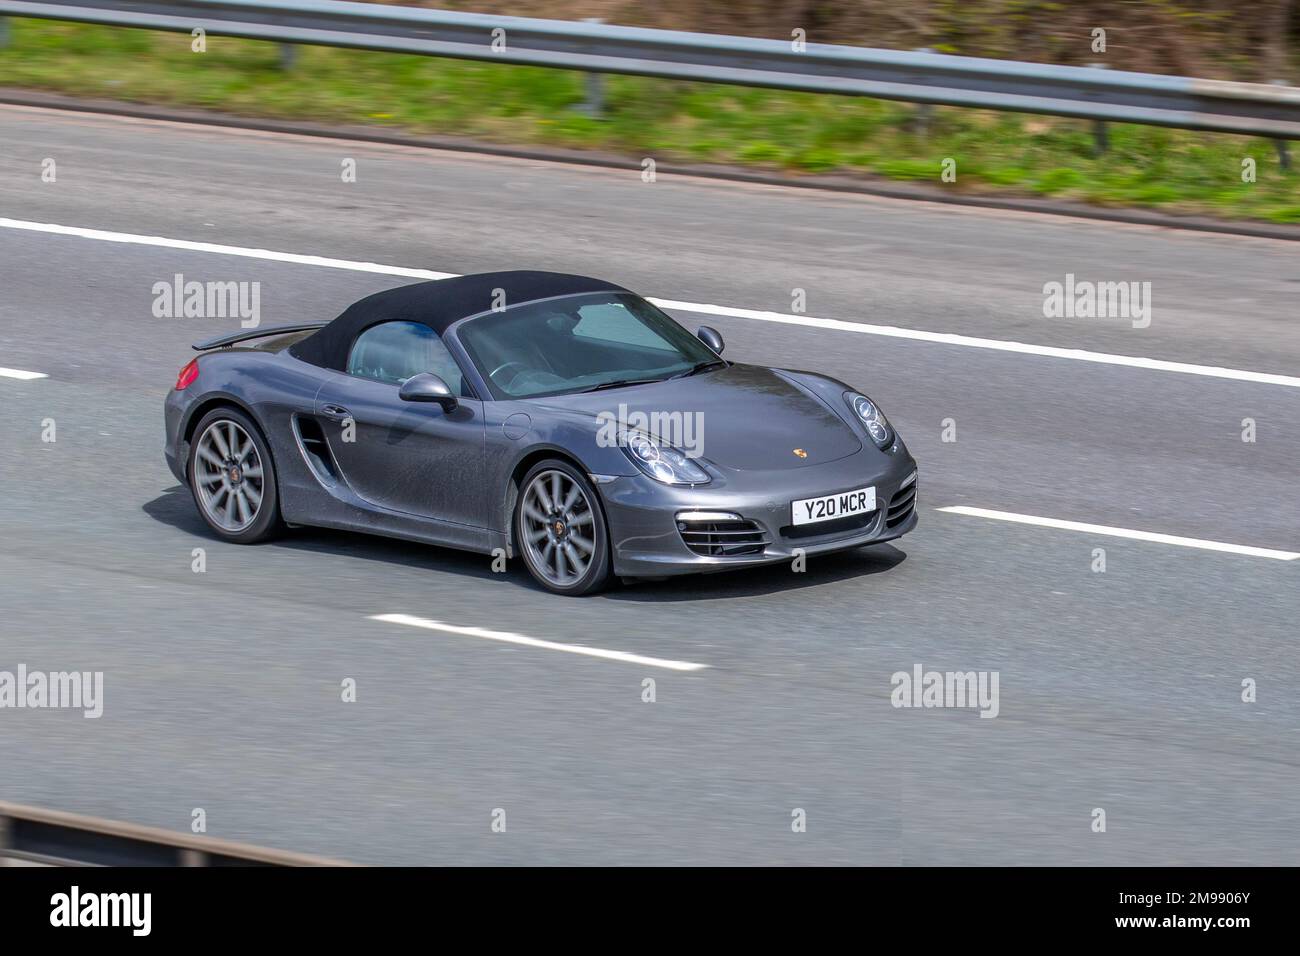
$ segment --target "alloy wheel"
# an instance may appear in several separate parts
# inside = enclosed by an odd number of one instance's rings
[[[571,587],[587,574],[595,553],[594,528],[595,518],[591,502],[581,486],[570,475],[558,470],[546,470],[536,475],[525,489],[521,511],[522,543],[532,568],[549,582],[558,587]]]
[[[195,461],[195,486],[205,513],[212,522],[227,532],[238,533],[248,528],[256,519],[261,506],[265,491],[263,465],[252,437],[237,423],[228,419],[219,419],[208,426],[198,439]]]

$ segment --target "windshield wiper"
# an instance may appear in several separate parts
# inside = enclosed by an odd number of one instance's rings
[[[698,363],[690,369],[670,377],[674,379],[691,376],[719,366],[726,367],[728,363],[725,360],[717,359],[705,361]]]
[[[602,383],[579,391],[582,393],[586,393],[615,388],[644,384],[656,383],[664,380],[660,379],[644,379],[640,380],[626,379],[621,379]]]

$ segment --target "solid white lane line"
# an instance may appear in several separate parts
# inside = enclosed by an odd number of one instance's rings
[[[659,299],[649,299],[659,308],[788,324],[907,339],[957,346],[995,350],[1081,361],[1292,387],[1300,387],[1300,377],[1177,362],[1142,357],[1113,354],[935,332],[779,313]]]
[[[0,368],[0,377],[7,377],[22,380],[31,380],[45,378],[49,376],[45,373],[7,368]]]
[[[691,662],[651,657],[635,654],[592,647],[554,642],[506,632],[502,632],[473,627],[458,626],[404,614],[383,614],[370,616],[371,620],[400,624],[464,636],[474,637],[535,648],[565,652],[621,662],[661,668],[678,671],[694,671],[705,669],[708,665]]]
[[[269,250],[159,237],[17,220],[0,217],[0,227],[111,242],[160,247],[273,261],[423,279],[454,278],[456,274],[391,266],[382,264],[280,252]]]
[[[1300,377],[1048,346],[814,317],[657,298],[648,300],[663,309],[914,340],[954,346],[1003,351],[1047,357],[1290,387],[1300,387]],[[459,274],[257,249],[0,218],[0,227],[105,241],[161,247],[420,279],[454,278]]]
[[[1226,543],[1137,530],[1118,528],[1072,521],[962,506],[953,506],[935,509],[941,512],[1085,533],[1257,557],[1288,561],[1300,559],[1300,553]]]

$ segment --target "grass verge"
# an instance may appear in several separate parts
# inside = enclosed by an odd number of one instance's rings
[[[917,108],[902,103],[619,76],[605,78],[605,113],[598,119],[583,115],[584,77],[564,71],[315,47],[301,47],[292,69],[282,69],[275,44],[209,37],[205,53],[192,53],[190,36],[19,19],[11,21],[11,43],[0,51],[0,84],[130,101],[216,109],[251,116],[379,125],[419,133],[460,135],[500,143],[601,149],[631,157],[729,164],[784,172],[853,174],[935,184],[966,193],[1015,194],[1281,223],[1300,223],[1300,169],[1282,170],[1273,143],[1263,139],[1112,124],[1109,151],[1095,156],[1090,123],[1069,119],[944,108],[934,109],[923,133],[916,124]],[[943,161],[955,159],[956,183],[941,184]],[[1243,182],[1243,160],[1254,159],[1257,182]]]

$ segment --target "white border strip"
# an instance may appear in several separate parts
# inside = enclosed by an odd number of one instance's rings
[[[708,665],[691,662],[650,657],[624,652],[578,645],[559,643],[506,632],[502,632],[473,627],[458,626],[404,614],[383,614],[369,616],[370,620],[400,624],[464,636],[474,637],[535,648],[559,651],[628,663],[679,671],[696,671],[705,669]]]
[[[1047,357],[1272,385],[1300,388],[1300,377],[1047,346],[814,317],[657,298],[649,298],[651,302],[663,309],[914,340],[946,345],[994,350]],[[267,250],[1,218],[0,227],[113,242],[152,246],[420,279],[454,278],[459,274]]]
[[[1136,530],[1118,528],[1065,520],[1027,515],[962,506],[952,506],[935,509],[941,512],[1086,533],[1256,557],[1288,561],[1300,559],[1300,553],[1225,543]]]
[[[23,380],[33,380],[49,377],[44,373],[0,367],[0,377],[5,377]]]

